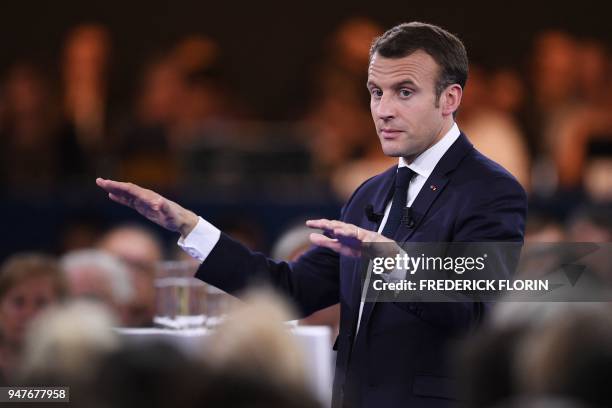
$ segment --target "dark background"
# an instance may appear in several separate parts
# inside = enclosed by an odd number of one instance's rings
[[[260,118],[270,120],[285,119],[308,94],[310,69],[323,54],[325,40],[342,21],[354,14],[371,18],[386,28],[403,21],[418,20],[437,24],[459,35],[465,43],[472,61],[497,65],[523,65],[534,34],[546,28],[560,28],[577,36],[594,37],[612,44],[612,32],[610,28],[611,4],[603,1],[512,2],[506,1],[489,2],[377,1],[266,1],[248,2],[226,1],[128,1],[109,0],[102,2],[62,1],[47,2],[19,1],[4,2],[0,9],[0,68],[3,72],[12,61],[23,58],[45,65],[53,76],[57,71],[57,61],[63,39],[70,28],[81,22],[99,22],[108,26],[113,36],[112,106],[119,110],[127,106],[140,71],[146,59],[175,42],[185,34],[198,33],[209,35],[219,41],[224,57],[224,67],[232,85],[248,105],[255,107]]]

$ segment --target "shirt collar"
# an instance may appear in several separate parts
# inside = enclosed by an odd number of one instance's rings
[[[408,165],[403,157],[400,157],[398,167],[408,167],[416,173],[421,176],[428,178],[441,158],[460,135],[459,129],[456,123],[453,123],[453,125],[449,131],[435,144],[430,147],[414,159],[412,163]]]

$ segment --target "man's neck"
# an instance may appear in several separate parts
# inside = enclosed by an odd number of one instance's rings
[[[451,129],[455,123],[454,119],[451,115],[450,120],[445,120],[441,125],[440,129],[437,133],[431,144],[427,146],[424,150],[416,154],[408,156],[403,156],[404,161],[409,165],[419,156],[440,141]]]

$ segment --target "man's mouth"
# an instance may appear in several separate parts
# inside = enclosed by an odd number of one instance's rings
[[[391,128],[381,128],[380,130],[380,134],[384,139],[388,140],[397,138],[397,137],[401,132],[400,130]]]

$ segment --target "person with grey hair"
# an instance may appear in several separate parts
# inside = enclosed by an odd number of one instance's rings
[[[79,298],[83,297],[98,300],[107,305],[111,310],[115,312],[119,321],[124,323],[126,318],[125,305],[129,303],[135,292],[126,265],[120,260],[114,256],[102,251],[93,249],[70,251],[62,257],[60,263],[66,277],[70,296]]]
[[[17,370],[16,383],[20,386],[40,387],[41,385],[48,386],[69,387],[70,407],[104,407],[99,402],[99,398],[91,399],[97,386],[97,375],[101,365],[108,355],[121,348],[120,338],[113,328],[117,323],[109,308],[98,302],[80,299],[51,307],[39,315],[32,323],[25,338],[24,355]]]
[[[116,321],[110,310],[103,305],[86,300],[76,300],[66,304],[50,308],[34,320],[26,336],[24,357],[20,366],[19,375],[23,381],[49,381],[54,379],[70,381],[83,380],[95,373],[94,363],[103,355],[116,349],[120,346],[119,337],[113,329]]]

